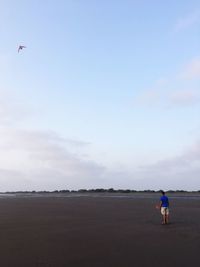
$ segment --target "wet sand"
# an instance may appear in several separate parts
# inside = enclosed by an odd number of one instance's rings
[[[34,266],[63,267],[131,267],[160,266],[165,267],[174,266],[179,267],[198,266],[199,262],[200,232],[200,199],[171,199],[171,223],[165,226],[161,225],[160,213],[155,209],[156,199],[150,198],[88,197],[34,197],[0,198],[0,266],[5,267],[30,267]]]

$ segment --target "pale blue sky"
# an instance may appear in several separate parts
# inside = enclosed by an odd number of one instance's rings
[[[0,1],[0,33],[1,37],[0,50],[0,106],[1,137],[0,174],[2,190],[75,188],[104,187],[143,189],[150,188],[155,189],[164,188],[199,189],[200,149],[199,141],[200,127],[199,119],[200,109],[200,6],[199,1],[131,1],[105,0],[27,1]],[[18,54],[17,49],[20,44],[28,46]],[[5,182],[5,171],[8,177]]]

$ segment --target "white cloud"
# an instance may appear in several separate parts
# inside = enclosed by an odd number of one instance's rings
[[[2,179],[6,180],[3,175],[7,172],[9,174],[7,179],[11,179],[9,184],[11,188],[19,188],[18,183],[20,179],[25,183],[20,183],[21,189],[25,190],[30,186],[29,190],[34,189],[41,189],[52,190],[58,188],[73,188],[93,186],[99,182],[99,180],[105,171],[104,167],[92,161],[82,159],[79,155],[73,153],[66,148],[67,144],[71,140],[66,140],[51,132],[35,132],[9,128],[5,128],[0,130],[0,174],[1,188],[9,190],[4,187]],[[12,175],[13,173],[19,175]]]
[[[198,10],[194,12],[185,16],[185,17],[178,19],[178,20],[175,25],[174,30],[175,32],[179,32],[180,31],[185,30],[200,22],[200,11]]]
[[[90,143],[74,138],[67,138],[61,137],[56,132],[41,130],[31,130],[21,129],[17,127],[16,119],[21,119],[21,107],[16,106],[14,100],[8,94],[1,90],[0,95],[0,99],[2,103],[1,107],[0,118],[1,125],[0,130],[0,181],[1,187],[0,191],[31,190],[48,190],[63,189],[94,188],[106,185],[112,184],[112,177],[109,176],[107,168],[89,158],[90,155],[84,156]]]
[[[192,107],[195,105],[200,103],[200,94],[199,90],[193,89],[183,89],[173,90],[153,89],[149,89],[144,92],[140,95],[138,96],[137,100],[136,100],[138,104],[146,107],[163,108],[173,108]]]
[[[190,80],[199,79],[200,81],[200,58],[196,58],[192,60],[187,64],[186,64],[184,68],[179,75],[180,78],[183,79]]]
[[[199,85],[194,83],[200,82],[200,58],[197,57],[186,64],[180,72],[167,79],[159,79],[155,82],[153,86],[147,89],[140,93],[135,101],[137,104],[142,105],[146,107],[157,107],[172,108],[191,107],[195,105],[200,103],[200,92]]]
[[[65,138],[53,131],[29,130],[17,128],[15,122],[18,109],[15,104],[15,102],[1,94],[1,101],[5,104],[1,106],[2,110],[0,117],[1,122],[8,119],[9,125],[1,123],[0,132],[0,177],[1,191],[32,190],[78,189],[81,188],[95,188],[100,187],[107,188],[112,187],[116,188],[151,189],[161,188],[165,186],[170,188],[181,187],[182,183],[181,176],[185,177],[184,182],[190,188],[186,178],[193,172],[193,185],[199,185],[197,178],[197,173],[200,168],[198,158],[200,153],[200,149],[193,149],[182,156],[159,162],[151,166],[146,166],[137,170],[125,168],[121,171],[117,168],[110,169],[95,161],[92,158],[83,156],[82,152],[87,153],[88,142],[82,141],[75,138]],[[175,94],[173,101],[184,101],[188,98],[192,99],[194,96],[185,92],[182,94]],[[164,91],[166,84],[163,79],[156,83],[156,90],[150,93],[155,101],[157,92],[161,86]],[[159,91],[159,97],[162,97]]]
[[[200,190],[200,181],[199,177],[200,169],[200,142],[196,142],[194,145],[185,151],[180,155],[172,158],[160,160],[154,164],[150,165],[142,166],[138,169],[137,173],[141,183],[142,184],[146,183],[147,188],[158,189],[164,188],[164,190],[173,189],[198,190]]]
[[[171,106],[179,106],[177,105],[184,106],[192,106],[196,104],[200,103],[200,92],[199,90],[189,89],[185,89],[181,90],[177,90],[169,94],[169,102]]]
[[[110,170],[105,167],[92,160],[85,160],[80,154],[74,153],[67,148],[68,139],[61,138],[55,133],[50,132],[32,131],[23,130],[4,127],[0,132],[0,175],[1,191],[30,190],[44,190],[67,189],[92,188],[107,188],[111,187],[118,188],[147,189],[184,189],[199,190],[200,182],[199,178],[200,164],[200,142],[195,143],[192,147],[178,156],[167,159],[160,160],[153,164],[143,166],[137,169],[127,170]]]

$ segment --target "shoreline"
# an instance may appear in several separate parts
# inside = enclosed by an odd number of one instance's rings
[[[139,198],[144,199],[148,198],[153,199],[159,199],[161,195],[161,194],[156,192],[154,193],[143,193],[139,192],[133,193],[104,193],[94,193],[96,192],[88,193],[81,193],[77,192],[73,193],[60,193],[44,192],[46,193],[40,192],[33,193],[29,192],[27,193],[21,192],[17,192],[15,193],[0,193],[0,198],[20,198],[28,197],[32,198],[36,197],[46,197],[44,198],[57,197],[65,198],[70,197],[91,197],[104,198],[102,197],[109,198],[128,198],[137,199]],[[167,196],[171,199],[177,199],[175,198],[182,199],[189,199],[187,200],[194,199],[200,199],[200,192],[186,192],[182,193],[166,193]]]

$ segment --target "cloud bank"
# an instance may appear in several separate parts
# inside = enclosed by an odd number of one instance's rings
[[[17,129],[5,128],[0,130],[0,146],[1,150],[0,155],[0,178],[1,184],[8,180],[9,188],[13,190],[40,190],[38,189],[48,190],[68,188],[76,188],[94,186],[100,182],[101,178],[106,168],[92,161],[83,159],[78,155],[71,152],[67,147],[71,142],[74,147],[74,141],[61,138],[56,134],[51,132],[45,132],[21,130]],[[82,146],[78,141],[75,145]]]
[[[112,187],[117,188],[148,189],[175,189],[200,190],[199,174],[200,168],[200,142],[195,143],[191,148],[189,148],[180,155],[173,158],[160,160],[150,165],[144,165],[134,169],[127,171],[112,170],[92,160],[87,160],[81,156],[71,151],[67,148],[69,142],[72,141],[59,137],[55,132],[47,132],[31,131],[7,128],[0,129],[0,175],[1,191],[34,190],[52,190],[90,188],[108,188]]]
[[[84,156],[87,152],[87,147],[93,145],[88,142],[60,136],[58,132],[46,130],[29,130],[19,127],[18,123],[24,116],[24,109],[15,105],[14,99],[10,100],[9,97],[2,93],[1,96],[1,104],[0,120],[1,124],[0,131],[0,191],[37,190],[52,190],[90,188],[109,188],[156,189],[176,189],[199,190],[200,184],[199,180],[200,162],[200,142],[195,143],[194,146],[185,151],[181,155],[168,159],[163,159],[151,164],[127,170],[111,169],[93,160],[90,155]],[[174,103],[174,105],[189,105],[195,101],[199,101],[199,93],[195,90],[185,90],[173,91],[168,95],[170,103]],[[160,87],[168,86],[171,82],[162,79],[157,82],[156,87],[154,91],[147,92],[147,100],[158,101],[161,95]]]
[[[156,189],[162,188],[169,189],[174,189],[195,190],[200,190],[200,180],[199,176],[200,170],[200,141],[194,143],[191,147],[187,149],[180,155],[173,158],[165,159],[157,161],[156,163],[151,165],[141,166],[138,170],[138,175],[141,179],[140,182],[143,183],[145,179],[147,188],[154,188],[157,183]]]

